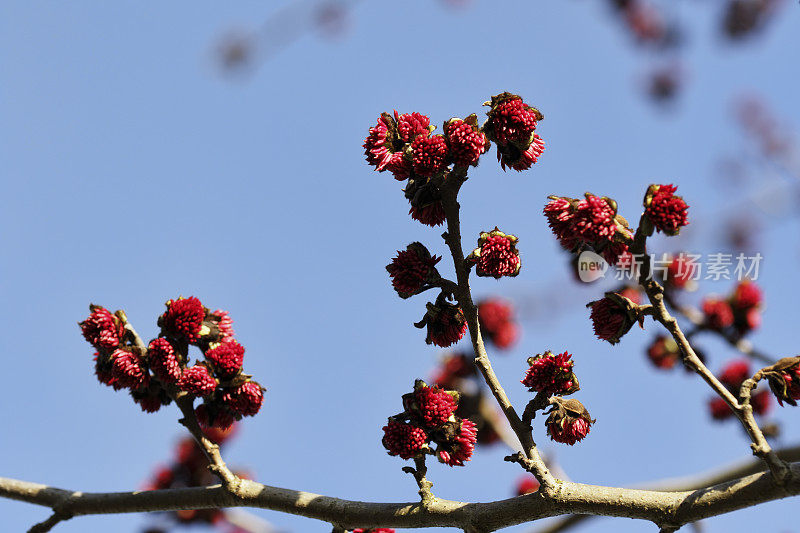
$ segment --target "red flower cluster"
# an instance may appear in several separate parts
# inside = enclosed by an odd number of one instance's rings
[[[441,258],[430,254],[426,247],[417,241],[408,245],[406,250],[398,251],[396,256],[386,268],[390,275],[393,287],[399,296],[404,299],[420,293],[431,283],[439,279],[439,274],[435,267]]]
[[[403,396],[404,412],[389,419],[388,424],[383,428],[384,434],[382,442],[390,455],[399,455],[403,460],[435,453],[441,462],[453,466],[461,466],[471,458],[477,438],[477,431],[475,423],[467,419],[461,419],[455,415],[459,400],[459,394],[454,391],[445,391],[437,386],[429,387],[423,380],[417,380],[413,391]],[[436,445],[435,451],[430,445]]]
[[[800,356],[795,356],[781,359],[771,367],[762,371],[768,382],[771,389],[782,407],[784,402],[793,406],[797,406],[797,400],[800,400]]]
[[[566,352],[556,355],[549,351],[528,359],[529,368],[525,377],[521,382],[524,386],[528,387],[531,392],[544,393],[548,395],[566,395],[574,393],[580,389],[578,381],[573,371],[574,363],[571,359],[572,355]]]
[[[429,302],[426,306],[427,312],[420,321],[414,324],[419,329],[427,327],[426,343],[442,347],[447,347],[459,341],[467,331],[468,326],[463,312],[459,306],[447,302],[441,294],[437,299],[435,304]]]
[[[451,119],[444,124],[444,130],[449,146],[451,156],[455,166],[473,166],[477,165],[480,155],[484,153],[488,150],[490,143],[485,134],[481,131],[477,124],[477,116],[474,113],[463,120],[456,118]]]
[[[406,145],[412,142],[419,136],[427,136],[430,131],[430,123],[429,118],[418,113],[399,115],[396,110],[393,117],[387,113],[383,113],[378,119],[376,126],[369,129],[369,136],[365,139],[364,146],[367,163],[375,167],[377,171],[382,172],[388,170],[393,173],[396,179],[403,180],[410,176],[411,168],[411,162],[404,157],[404,149]]]
[[[664,335],[659,335],[653,341],[647,349],[647,356],[656,368],[668,370],[673,368],[680,359],[681,355],[678,345],[672,338]]]
[[[731,295],[725,299],[710,297],[703,300],[702,309],[705,315],[705,327],[719,331],[731,328],[736,335],[743,335],[758,328],[761,322],[761,307],[763,299],[760,288],[752,281],[746,280],[738,284]]]
[[[747,360],[734,360],[727,364],[717,378],[735,397],[739,396],[740,390],[743,383],[752,376],[750,364]],[[771,406],[769,391],[761,390],[751,394],[751,404],[754,414],[761,416],[766,414],[769,410]],[[718,420],[724,420],[732,417],[734,413],[722,398],[716,397],[709,400],[709,411],[713,419]]]
[[[179,441],[176,450],[176,456],[169,465],[159,467],[154,473],[143,489],[148,491],[175,488],[208,486],[218,481],[208,468],[209,462],[202,450],[190,436]],[[167,514],[174,522],[182,524],[218,524],[225,520],[225,512],[221,509],[200,509],[196,510],[181,510]],[[224,431],[212,428],[205,429],[206,437],[222,447],[235,433],[235,426],[231,426],[228,430]],[[243,478],[248,476],[242,472],[237,472],[236,475]],[[147,531],[161,531],[151,529]]]
[[[497,157],[504,171],[507,165],[517,171],[526,170],[535,164],[544,150],[544,141],[535,132],[538,122],[544,118],[540,111],[524,103],[520,96],[505,92],[493,97],[491,101],[486,103],[490,108],[484,130],[488,138],[497,144]]]
[[[692,258],[686,254],[680,253],[672,259],[667,268],[666,277],[666,286],[670,288],[681,289],[689,288],[690,283],[698,270],[695,269],[697,265],[693,263]]]
[[[458,389],[458,383],[462,380],[476,375],[476,369],[471,359],[467,356],[463,354],[447,355],[443,358],[437,371],[432,381],[440,387],[448,389]]]
[[[503,233],[496,228],[490,232],[482,232],[478,240],[478,246],[466,259],[469,265],[475,265],[477,275],[481,277],[493,277],[497,279],[504,276],[517,277],[521,267],[519,253],[516,247],[518,240],[516,236]]]
[[[211,312],[195,297],[167,301],[167,311],[157,319],[162,332],[159,337],[151,341],[145,350],[136,344],[133,335],[125,335],[126,316],[120,311],[113,315],[106,309],[96,306],[90,306],[91,315],[80,325],[85,337],[97,351],[95,358],[95,371],[99,380],[117,390],[126,388],[144,411],[153,412],[170,403],[175,392],[181,391],[204,400],[195,412],[201,425],[225,428],[243,416],[254,416],[263,402],[263,388],[241,371],[245,349],[233,337],[232,320],[227,312],[220,310]],[[189,366],[188,348],[190,344],[197,346],[204,355],[205,361]]]
[[[482,334],[498,348],[502,350],[511,348],[516,342],[519,336],[519,329],[513,315],[513,307],[508,303],[501,300],[492,298],[478,302],[478,310],[479,322]]]
[[[616,344],[631,328],[637,320],[637,305],[627,298],[615,293],[606,293],[605,298],[587,304],[591,309],[590,317],[592,321],[595,334],[599,339],[605,340],[612,344]]]
[[[540,485],[539,481],[533,476],[526,476],[519,480],[517,484],[516,491],[516,495],[520,496],[536,492],[539,489]]]
[[[553,441],[573,445],[587,436],[590,430],[591,426],[595,421],[590,416],[583,404],[577,400],[573,399],[564,400],[556,396],[548,417],[545,422],[547,429],[547,433]]]
[[[682,227],[688,225],[688,206],[681,197],[673,195],[677,188],[673,185],[654,185],[649,187],[644,200],[645,214],[657,230],[668,235],[677,235]]]
[[[550,200],[544,208],[543,212],[551,229],[563,248],[571,252],[578,252],[587,246],[602,254],[609,264],[616,264],[622,255],[627,252],[627,246],[623,241],[632,236],[625,220],[617,214],[616,202],[604,197],[598,197],[586,192],[585,199],[581,200],[565,197],[549,196]]]

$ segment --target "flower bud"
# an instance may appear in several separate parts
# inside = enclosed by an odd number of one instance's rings
[[[552,401],[552,408],[546,421],[547,433],[554,441],[572,445],[580,441],[587,436],[595,420],[591,418],[587,410],[580,401],[573,399],[562,399],[556,396]]]
[[[516,236],[501,232],[497,227],[490,232],[482,232],[478,240],[478,246],[466,259],[467,263],[476,267],[476,274],[481,277],[493,277],[497,279],[503,276],[516,277],[521,267],[519,253],[516,247],[518,240]]]

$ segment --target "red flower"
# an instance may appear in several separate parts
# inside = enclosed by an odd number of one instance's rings
[[[540,485],[539,481],[533,476],[526,476],[519,480],[516,490],[516,494],[519,496],[535,492],[539,489]]]
[[[716,397],[709,401],[709,410],[711,415],[714,420],[724,420],[729,418],[735,415],[726,402],[722,398]]]
[[[446,219],[446,215],[441,201],[435,201],[431,203],[420,207],[414,206],[411,207],[409,213],[413,219],[432,227],[442,225]]]
[[[439,461],[450,466],[464,466],[464,462],[469,461],[474,451],[474,447],[477,440],[477,427],[475,423],[468,419],[462,419],[457,432],[451,441],[446,443],[439,443],[437,450],[437,454]]]
[[[731,307],[727,301],[714,298],[705,298],[702,303],[702,310],[705,315],[705,320],[706,326],[712,329],[719,330],[724,329],[732,325],[734,321],[734,316]]]
[[[679,289],[685,288],[696,274],[694,270],[695,266],[692,262],[691,258],[682,253],[673,258],[667,269],[666,276],[666,281],[669,286]]]
[[[763,300],[762,293],[758,285],[748,280],[746,280],[739,283],[736,287],[730,301],[731,305],[735,308],[745,310],[760,306]]]
[[[659,335],[650,345],[647,350],[648,359],[658,368],[667,370],[673,368],[681,356],[677,343],[670,337]]]
[[[732,392],[737,396],[740,388],[744,381],[751,377],[751,371],[749,362],[745,360],[736,360],[727,364],[719,376],[719,380]]]
[[[573,371],[574,362],[570,360],[572,356],[567,351],[555,356],[550,350],[528,359],[529,368],[525,377],[521,382],[525,386],[532,392],[539,392],[551,395],[555,394],[562,395],[572,394],[580,389],[577,379]]]
[[[615,204],[610,200],[587,193],[584,200],[581,200],[551,196],[543,211],[553,232],[564,249],[572,251],[583,245],[590,245],[597,251],[604,251],[608,246],[611,251],[607,258],[615,260],[628,249],[624,244],[614,241],[618,231],[629,234],[622,220],[617,217]]]
[[[427,135],[430,130],[430,118],[417,112],[413,112],[409,114],[399,114],[395,109],[394,116],[397,123],[397,129],[400,139],[407,144],[411,142],[421,135]]]
[[[603,299],[587,304],[591,309],[590,317],[592,321],[595,334],[599,339],[605,340],[612,344],[618,343],[621,337],[625,335],[636,321],[635,312],[636,305],[626,298],[614,293],[607,293]]]
[[[460,166],[477,165],[480,155],[484,153],[488,150],[490,144],[485,134],[481,132],[477,125],[477,117],[473,114],[465,120],[454,118],[446,122],[444,126],[444,130],[449,146],[451,156],[456,166]]]
[[[489,299],[478,303],[478,309],[479,321],[482,333],[497,347],[501,349],[509,349],[516,341],[519,334],[517,325],[514,321],[513,316],[513,309],[511,305],[498,299]]]
[[[432,256],[425,246],[417,241],[407,246],[406,250],[397,252],[397,255],[386,268],[392,279],[392,285],[400,297],[405,299],[422,291],[425,285],[440,277],[434,266],[440,261],[441,257]]]
[[[204,355],[207,361],[211,363],[217,375],[223,378],[229,378],[235,375],[241,370],[245,351],[244,347],[234,339],[228,338],[227,339],[206,351]]]
[[[762,370],[769,383],[770,388],[782,407],[784,402],[793,406],[797,406],[797,400],[800,400],[800,356],[783,358],[770,367]]]
[[[572,445],[586,437],[590,430],[591,426],[595,421],[590,416],[587,410],[578,400],[572,399],[565,400],[555,397],[555,402],[545,422],[547,429],[547,433],[554,441]]]
[[[79,324],[83,335],[86,340],[98,350],[113,350],[119,346],[124,329],[119,319],[105,308],[100,306],[90,305],[90,314],[88,318]]]
[[[526,170],[535,162],[544,149],[544,142],[534,131],[537,126],[538,121],[543,119],[542,114],[536,109],[524,103],[521,97],[507,92],[493,97],[486,105],[490,105],[491,109],[487,114],[488,119],[484,126],[484,130],[488,138],[497,144],[497,155],[503,169],[509,166],[519,171]]]
[[[475,374],[476,370],[474,365],[468,356],[461,354],[447,355],[441,363],[438,372],[434,377],[433,382],[441,387],[448,389],[453,389],[457,388],[457,381]]]
[[[210,313],[216,322],[216,324],[223,338],[232,337],[234,336],[233,322],[229,312],[219,309]]]
[[[199,423],[202,428],[216,428],[224,431],[232,427],[236,421],[234,416],[227,410],[213,403],[201,403],[195,410],[195,415]]]
[[[184,298],[182,297],[176,300],[170,300],[166,303],[167,311],[160,317],[158,322],[163,331],[167,336],[192,343],[198,341],[203,321],[206,315],[206,310],[198,298],[194,297]]]
[[[143,366],[143,362],[139,356],[129,351],[121,349],[116,349],[111,356],[111,371],[114,382],[121,387],[136,389],[147,385],[149,378],[147,371]]]
[[[382,172],[389,169],[394,175],[395,179],[403,180],[409,177],[411,166],[409,161],[404,158],[403,149],[405,142],[399,133],[396,120],[390,114],[384,113],[378,119],[376,126],[369,129],[369,136],[365,139],[364,146],[367,163],[375,167],[376,171]],[[403,122],[404,133],[410,136],[415,127],[412,122],[420,122],[410,115],[401,115],[406,118]],[[417,114],[411,114],[421,116]]]
[[[170,384],[175,383],[180,379],[182,371],[181,366],[174,349],[167,339],[163,338],[156,338],[151,341],[148,348],[148,359],[150,367],[156,375],[163,383]]]
[[[435,304],[429,302],[427,305],[427,312],[421,321],[414,325],[419,328],[427,327],[426,343],[435,345],[441,347],[447,347],[453,344],[462,338],[466,332],[468,327],[465,317],[461,308],[456,305],[447,302],[441,296],[437,299]]]
[[[663,232],[668,235],[677,235],[682,227],[688,225],[688,221],[687,216],[688,206],[681,197],[673,195],[677,187],[671,185],[651,185],[645,198],[645,214],[659,232]]]
[[[448,149],[446,139],[440,135],[431,136],[429,137],[420,135],[411,143],[413,171],[420,176],[428,177],[432,176],[440,172],[446,168],[448,160]]]
[[[496,228],[490,232],[482,232],[478,241],[478,247],[465,259],[476,266],[476,274],[481,277],[493,277],[497,279],[503,276],[517,276],[521,267],[520,257],[515,244],[519,241],[516,236],[503,233]]]
[[[415,386],[415,390],[413,394],[413,404],[408,406],[420,417],[423,426],[429,429],[434,429],[439,427],[449,420],[455,412],[458,405],[458,394],[443,390],[437,386],[431,387],[427,386],[424,381],[418,380]]]
[[[222,401],[233,413],[245,416],[255,416],[259,411],[263,402],[263,389],[257,382],[249,381],[240,385],[234,389],[225,393]]]
[[[399,455],[403,459],[409,459],[420,454],[426,445],[428,438],[424,430],[411,424],[398,422],[390,419],[387,425],[382,428],[385,434],[382,440],[383,445],[388,451],[389,455],[395,456]]]
[[[179,383],[179,387],[183,390],[195,396],[203,397],[211,394],[217,388],[217,381],[210,373],[207,367],[202,364],[197,364],[184,370],[182,377]]]

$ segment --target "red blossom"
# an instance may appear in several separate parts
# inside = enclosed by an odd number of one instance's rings
[[[410,424],[389,420],[388,425],[383,427],[384,435],[382,442],[390,455],[395,456],[399,456],[403,459],[409,459],[421,453],[422,449],[426,445],[428,438],[424,430]]]
[[[149,378],[147,371],[144,367],[142,359],[136,354],[127,350],[117,349],[111,354],[111,371],[114,382],[122,387],[135,389],[148,385]]]
[[[647,354],[650,361],[658,368],[667,370],[673,368],[679,360],[681,356],[677,343],[670,337],[659,335],[650,345],[647,350]]]
[[[484,125],[484,131],[489,139],[497,144],[497,157],[504,171],[507,166],[519,171],[525,170],[535,163],[544,149],[544,142],[534,131],[537,126],[538,121],[543,119],[542,114],[535,108],[524,103],[521,97],[510,93],[503,93],[492,98],[491,102],[486,103],[490,106],[487,121]]]
[[[751,397],[751,405],[753,409],[753,413],[758,416],[763,416],[767,414],[772,407],[771,393],[765,389],[754,393]]]
[[[442,257],[432,256],[425,246],[417,241],[407,246],[406,250],[398,251],[396,256],[386,268],[390,275],[394,289],[401,298],[407,298],[420,292],[427,283],[439,277],[435,267]]]
[[[454,437],[452,442],[445,443],[441,443],[437,450],[437,454],[439,461],[450,466],[464,466],[464,462],[469,461],[474,451],[474,447],[477,440],[477,427],[475,423],[468,419],[462,419],[458,431]]]
[[[423,426],[429,429],[434,429],[441,426],[450,419],[455,412],[458,405],[457,396],[436,386],[432,387],[427,386],[424,382],[419,381],[415,387],[415,391],[413,395],[415,406],[423,423]]]
[[[605,340],[612,344],[618,343],[621,337],[627,333],[635,322],[631,314],[635,304],[626,298],[614,293],[607,293],[606,297],[600,300],[592,302],[587,306],[591,308],[590,316],[595,334],[600,339]]]
[[[477,126],[477,117],[472,115],[465,120],[454,118],[445,123],[444,130],[448,143],[451,156],[455,165],[460,166],[477,165],[480,155],[484,153],[488,150],[490,144],[485,134],[481,132]]]
[[[446,139],[440,135],[433,136],[419,136],[411,143],[413,171],[420,176],[429,177],[434,175],[440,172],[446,168],[449,154]]]
[[[438,200],[420,207],[414,206],[410,208],[409,213],[413,219],[418,221],[426,225],[433,227],[442,225],[446,219],[444,208],[440,200]]]
[[[540,485],[539,481],[533,476],[526,476],[521,478],[517,484],[516,490],[516,494],[519,496],[536,492],[539,489]]]
[[[259,411],[263,402],[263,388],[256,382],[252,381],[248,381],[231,390],[224,393],[222,397],[222,401],[233,413],[244,416],[255,416]]]
[[[747,310],[760,306],[763,300],[762,292],[758,285],[749,280],[744,280],[737,285],[730,300],[731,305],[736,309]]]
[[[91,305],[89,317],[79,324],[84,338],[98,350],[113,350],[119,346],[124,330],[120,320],[104,307]]]
[[[218,375],[223,378],[229,378],[235,375],[241,370],[245,351],[244,347],[234,339],[228,338],[210,349],[206,350],[205,355],[206,360],[210,362]]]
[[[503,233],[496,228],[492,232],[482,232],[478,241],[478,246],[467,258],[468,262],[475,265],[477,275],[483,277],[493,277],[497,279],[504,276],[514,277],[519,273],[521,266],[519,254],[516,248],[518,238],[513,235]]]
[[[457,342],[463,337],[467,330],[468,326],[463,312],[459,306],[447,302],[440,296],[435,303],[427,303],[427,310],[425,315],[421,321],[414,325],[419,328],[427,327],[426,344],[432,344],[441,347],[447,347]]]
[[[151,341],[148,348],[148,359],[150,367],[156,375],[163,383],[170,384],[175,383],[180,379],[182,371],[178,358],[173,347],[167,339],[163,338],[156,338]]]
[[[551,395],[555,394],[564,395],[573,393],[580,389],[576,376],[573,371],[574,363],[571,359],[572,355],[566,352],[556,355],[548,351],[528,359],[529,367],[525,377],[521,382],[525,386],[532,392],[539,392]]]
[[[232,427],[236,421],[235,417],[231,413],[221,406],[214,404],[201,403],[195,410],[195,415],[201,428],[216,428],[225,431]]]
[[[565,400],[555,397],[556,401],[548,417],[545,422],[547,429],[547,433],[551,439],[557,442],[573,445],[587,436],[594,421],[590,416],[585,407],[577,400],[571,399]]]
[[[688,220],[687,216],[688,206],[680,196],[674,196],[677,187],[670,185],[651,185],[648,191],[645,202],[645,214],[659,232],[663,232],[668,235],[677,235],[681,227],[688,225]]]
[[[377,124],[369,130],[369,135],[365,140],[364,145],[367,163],[375,167],[376,171],[382,172],[386,170],[391,171],[396,179],[403,180],[409,176],[411,167],[410,162],[405,159],[403,153],[404,142],[398,133],[396,120],[390,115],[384,112],[378,119]],[[405,134],[410,136],[413,129],[410,120],[403,120]],[[409,115],[402,115],[402,117],[409,117]]]
[[[211,374],[206,366],[202,364],[197,364],[184,370],[182,377],[179,383],[181,390],[185,391],[195,396],[202,397],[210,395],[217,388],[217,381]]]
[[[425,115],[415,112],[407,114],[399,114],[395,109],[394,116],[397,125],[397,129],[400,139],[406,143],[410,143],[419,136],[428,134],[430,130],[430,119]]]
[[[710,400],[708,405],[709,407],[709,411],[713,419],[721,421],[733,417],[734,413],[725,401],[722,398],[716,397]]]
[[[720,374],[719,379],[729,390],[738,395],[739,390],[744,381],[751,377],[751,371],[749,361],[741,359],[743,360],[734,360],[727,364]]]
[[[667,268],[666,277],[666,281],[668,285],[674,288],[681,289],[685,288],[696,274],[694,269],[695,267],[690,257],[682,253],[673,258]]]
[[[497,347],[501,349],[508,349],[515,343],[519,335],[519,330],[513,316],[513,307],[508,303],[498,299],[488,299],[478,303],[478,309],[479,321],[482,333]]]
[[[628,250],[624,243],[614,241],[618,231],[622,231],[630,236],[630,230],[624,229],[625,225],[618,221],[615,204],[610,200],[587,193],[584,200],[579,200],[552,196],[543,211],[550,227],[564,249],[573,251],[586,244],[598,250],[609,250],[603,255],[613,263]]]
[[[437,373],[432,381],[441,387],[448,389],[455,389],[458,380],[474,375],[476,371],[475,367],[469,357],[463,354],[456,354],[446,356],[441,363]]]
[[[533,132],[530,143],[525,150],[513,150],[513,144],[511,150],[507,147],[503,149],[498,148],[497,156],[503,170],[505,170],[507,166],[518,171],[523,171],[528,169],[539,160],[538,159],[545,150],[545,141],[537,134]]]
[[[198,340],[203,321],[206,315],[206,310],[198,298],[192,296],[187,298],[182,297],[176,300],[169,300],[166,304],[167,310],[159,319],[159,325],[167,336],[192,343]]]
[[[712,329],[719,330],[724,329],[732,325],[734,321],[734,316],[730,305],[727,301],[709,297],[703,300],[702,305],[702,310],[705,315],[705,322],[707,326]]]
[[[216,318],[216,324],[223,338],[232,337],[234,336],[233,321],[229,313],[229,312],[219,309],[212,312],[211,315]]]

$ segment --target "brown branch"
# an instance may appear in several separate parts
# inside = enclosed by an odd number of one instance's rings
[[[236,495],[221,485],[164,490],[109,493],[76,492],[0,477],[0,496],[58,509],[59,514],[72,516],[248,506],[278,511],[320,520],[347,529],[359,527],[385,527],[408,528],[451,527],[472,531],[490,531],[543,518],[568,514],[586,514],[643,519],[662,525],[677,526],[800,493],[800,462],[790,465],[793,475],[785,485],[778,484],[768,472],[760,472],[696,490],[663,491],[602,487],[563,481],[549,494],[541,492],[487,503],[466,503],[435,498],[428,506],[421,503],[372,503],[344,500],[315,494],[268,486],[242,479]]]
[[[458,192],[466,179],[466,169],[457,167],[448,176],[441,188],[442,202],[447,222],[447,230],[443,236],[451,252],[457,279],[456,298],[466,318],[475,355],[474,361],[520,442],[523,450],[531,465],[531,471],[537,478],[545,490],[550,490],[557,482],[545,465],[539,454],[530,429],[521,420],[507,396],[493,369],[485,348],[479,325],[477,307],[473,304],[469,283],[469,272],[463,251],[460,229],[460,206],[457,200]]]
[[[747,394],[742,399],[742,403],[727,389],[705,365],[697,355],[675,319],[667,309],[664,299],[664,289],[651,275],[651,258],[646,252],[646,240],[648,236],[643,228],[649,227],[652,234],[652,226],[647,220],[643,213],[630,250],[633,255],[644,257],[639,275],[639,282],[649,299],[653,309],[652,316],[667,329],[679,347],[683,355],[684,364],[700,376],[728,405],[740,421],[752,441],[751,446],[754,455],[762,458],[779,484],[787,482],[792,473],[784,461],[779,459],[766,440],[753,415],[752,408],[749,403],[749,394],[751,389],[745,390],[744,386],[742,392]]]

